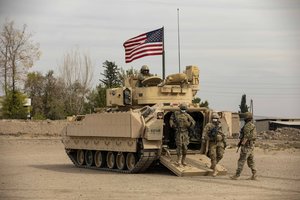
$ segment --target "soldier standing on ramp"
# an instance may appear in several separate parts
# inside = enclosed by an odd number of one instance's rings
[[[180,112],[177,111],[172,114],[169,121],[171,128],[177,129],[176,130],[176,136],[177,156],[177,163],[180,167],[181,165],[186,166],[186,162],[185,161],[188,148],[189,141],[189,137],[188,135],[189,129],[190,129],[194,128],[195,124],[195,122],[193,118],[187,113],[186,112],[187,108],[187,104],[182,103],[179,107],[180,107]]]
[[[256,137],[256,128],[252,121],[253,118],[252,113],[246,111],[245,116],[245,124],[241,130],[240,139],[238,146],[239,148],[241,145],[240,157],[238,161],[238,167],[236,171],[236,174],[230,177],[231,179],[236,180],[240,177],[244,165],[247,159],[248,168],[249,167],[250,168],[252,172],[252,176],[248,179],[252,180],[256,180],[257,178],[257,171],[255,167],[254,154],[254,149]]]
[[[204,138],[206,146],[205,152],[205,156],[207,153],[209,149],[209,156],[211,160],[211,169],[213,169],[213,173],[212,176],[214,177],[216,176],[218,172],[216,168],[217,163],[223,158],[224,151],[227,145],[226,143],[226,139],[225,135],[222,130],[222,126],[220,125],[219,116],[217,113],[213,113],[212,116],[212,123],[209,123],[205,126],[204,131]]]

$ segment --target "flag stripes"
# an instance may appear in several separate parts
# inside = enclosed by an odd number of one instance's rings
[[[132,61],[146,56],[161,55],[163,54],[163,28],[161,28],[156,30],[145,33],[137,36],[126,41],[123,45],[125,49],[125,62],[128,63],[132,62]]]

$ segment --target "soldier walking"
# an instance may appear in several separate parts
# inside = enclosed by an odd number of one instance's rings
[[[224,152],[225,149],[227,145],[226,143],[226,139],[225,135],[222,130],[222,126],[220,125],[219,116],[217,113],[213,113],[212,116],[212,122],[207,124],[204,129],[204,138],[206,146],[205,152],[205,156],[209,150],[209,156],[211,160],[211,169],[213,169],[213,173],[212,176],[214,177],[216,176],[218,172],[216,168],[217,163],[223,158]]]
[[[193,118],[186,112],[187,108],[187,104],[182,103],[179,107],[180,107],[180,112],[177,111],[172,114],[169,121],[171,128],[177,129],[176,130],[176,142],[177,150],[176,148],[177,154],[177,163],[180,167],[181,165],[186,166],[186,162],[185,161],[188,148],[189,141],[189,137],[188,135],[189,129],[194,128],[195,124],[195,122]]]
[[[246,111],[245,116],[245,124],[241,130],[240,139],[238,146],[239,147],[241,146],[240,156],[238,162],[238,167],[234,176],[229,177],[234,180],[237,180],[240,176],[243,169],[243,167],[247,159],[247,164],[249,168],[250,168],[252,172],[252,176],[248,179],[252,180],[256,180],[257,178],[257,171],[255,167],[254,153],[254,149],[257,132],[256,134],[256,128],[252,121],[253,119],[252,113]]]

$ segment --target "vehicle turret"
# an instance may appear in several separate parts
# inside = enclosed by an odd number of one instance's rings
[[[123,87],[117,88],[108,89],[106,94],[108,107],[115,107],[117,106],[122,107],[133,108],[141,107],[147,105],[154,105],[158,103],[162,103],[166,104],[174,102],[182,102],[191,103],[194,97],[199,89],[199,70],[197,66],[187,66],[185,71],[182,73],[174,74],[167,76],[165,80],[163,80],[157,76],[152,76],[147,78],[142,81],[142,87],[139,86],[138,81],[138,77],[133,75],[125,78],[124,85]]]

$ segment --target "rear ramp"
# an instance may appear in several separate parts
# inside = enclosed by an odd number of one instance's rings
[[[178,166],[177,161],[176,163],[177,158],[176,151],[166,150],[165,154],[161,155],[160,160],[161,163],[175,174],[178,176],[205,176],[212,175],[213,171],[210,167],[210,160],[206,155],[194,152],[189,152],[186,158],[186,161],[187,165],[185,166]],[[222,166],[218,164],[217,166],[218,174],[219,175],[225,175],[227,174],[227,170]]]

